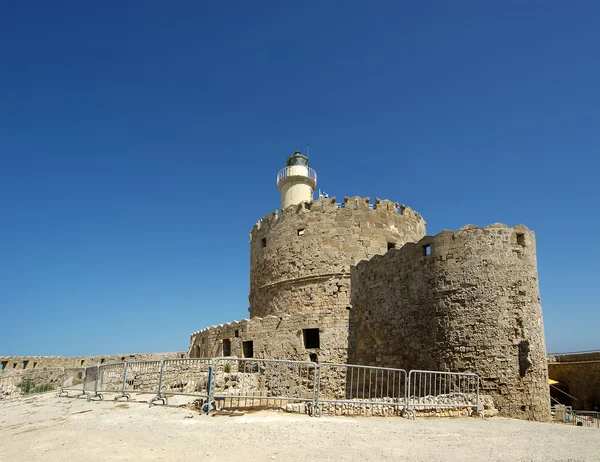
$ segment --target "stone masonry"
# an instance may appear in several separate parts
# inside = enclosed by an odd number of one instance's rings
[[[164,359],[181,358],[186,357],[186,353],[182,352],[170,352],[167,353],[120,354],[116,355],[90,356],[67,357],[59,356],[0,356],[0,374],[10,374],[20,372],[25,372],[66,368],[75,368],[114,363],[134,361],[160,360]]]
[[[524,225],[513,228],[498,224],[481,229],[470,225],[455,232],[445,231],[435,236],[426,236],[426,225],[421,215],[409,208],[387,200],[346,197],[341,204],[334,197],[305,200],[268,215],[255,224],[250,234],[250,319],[210,327],[193,333],[190,337],[189,357],[227,357],[280,359],[415,369],[477,373],[482,379],[482,394],[491,395],[502,415],[526,419],[549,420],[550,404],[544,334],[538,288],[535,237]],[[308,159],[296,153],[278,176],[279,186],[302,160],[308,169]]]
[[[250,319],[211,327],[191,334],[189,354],[193,357],[230,356],[248,357],[243,352],[243,342],[252,342],[252,357],[304,360],[314,359],[326,362],[347,362],[348,308],[350,300],[350,266],[360,261],[385,252],[392,247],[400,247],[425,235],[425,222],[419,214],[409,208],[391,201],[376,199],[372,205],[369,198],[345,197],[343,204],[336,204],[336,197],[300,203],[283,210],[280,218],[277,211],[261,219],[254,227],[250,235]],[[319,329],[318,349],[306,345],[305,329]]]
[[[357,364],[418,369],[478,373],[482,380],[483,392],[492,396],[501,415],[545,421],[551,417],[544,335],[538,285],[534,233],[523,226],[512,228],[496,223],[483,229],[469,225],[456,232],[444,231],[434,237],[430,236],[359,264],[352,269],[352,304],[349,341],[350,361]]]
[[[250,317],[310,312],[345,310],[350,298],[350,266],[379,254],[385,253],[390,246],[400,247],[407,242],[414,242],[425,235],[425,222],[419,214],[408,208],[386,200],[375,199],[374,209],[368,198],[344,197],[343,208],[337,205],[335,197],[298,204],[283,210],[280,218],[275,212],[259,221],[254,227],[250,235]]]
[[[548,361],[549,378],[559,382],[552,390],[555,399],[560,402],[571,406],[575,409],[594,411],[600,410],[600,352],[582,352],[584,353],[558,354],[549,356]],[[567,395],[573,396],[573,400]]]
[[[284,359],[302,361],[347,362],[348,322],[348,310],[337,312],[321,312],[276,316],[271,315],[261,318],[246,319],[207,328],[191,335],[189,356],[194,357],[203,357],[207,358],[229,356],[242,358],[247,357],[266,359]],[[305,337],[305,329],[315,329],[319,331],[319,348],[307,348]],[[248,341],[252,346],[251,350]]]

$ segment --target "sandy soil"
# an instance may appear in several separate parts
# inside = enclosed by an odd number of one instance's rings
[[[212,460],[235,461],[375,460],[394,461],[407,459],[420,461],[447,460],[600,461],[600,429],[528,422],[498,418],[418,419],[363,417],[312,417],[273,411],[263,411],[236,417],[200,415],[188,409],[157,406],[151,408],[140,402],[88,402],[83,399],[59,398],[53,393],[19,400],[0,403],[0,461],[19,461],[158,460],[171,461],[201,459],[209,456]]]

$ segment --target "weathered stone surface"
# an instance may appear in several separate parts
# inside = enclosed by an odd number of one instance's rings
[[[558,401],[571,406],[575,409],[590,411],[600,411],[600,352],[588,352],[587,353],[556,355],[548,357],[549,378],[560,382],[552,391],[553,395]],[[558,388],[577,399],[572,399],[555,388]]]
[[[534,233],[523,226],[511,227],[494,225],[487,228],[465,227],[455,233],[443,232],[434,237],[428,236],[419,241],[362,262],[352,268],[352,304],[349,345],[351,362],[365,365],[462,372],[474,372],[480,375],[484,392],[492,396],[500,415],[547,421],[550,417],[549,407],[548,372],[545,355],[545,344],[539,295]]]
[[[350,298],[350,266],[388,250],[388,245],[394,245],[398,248],[407,242],[414,242],[425,235],[425,222],[420,215],[409,208],[387,200],[376,199],[373,210],[369,198],[344,197],[343,208],[338,208],[335,198],[316,200],[289,207],[283,211],[280,218],[276,212],[265,217],[256,224],[250,235],[250,317],[324,311],[345,310]]]
[[[140,361],[157,360],[188,357],[185,352],[168,352],[166,353],[145,353],[96,356],[80,356],[74,357],[52,356],[0,356],[0,374],[12,374],[16,372],[24,372],[52,369],[86,367],[86,366],[133,361]]]
[[[253,344],[253,357],[264,359],[283,359],[303,361],[345,362],[347,358],[348,324],[348,310],[315,312],[247,319],[204,329],[191,335],[189,357],[206,358],[228,356],[245,358],[243,343],[250,340]],[[319,348],[305,348],[303,329],[319,328]],[[224,349],[225,342],[229,342],[229,355]]]

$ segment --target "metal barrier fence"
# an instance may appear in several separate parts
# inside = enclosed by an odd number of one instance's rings
[[[52,370],[24,372],[15,374],[0,376],[0,400],[4,400],[13,399],[26,396],[43,393],[59,389],[62,383],[63,369],[59,370]]]
[[[85,395],[89,401],[92,397],[91,393],[94,393],[94,397],[98,395],[97,390],[98,366],[90,366],[85,368],[85,371],[83,381],[83,386],[82,395]]]
[[[182,359],[164,360],[162,364],[157,396],[150,401],[153,403],[160,400],[164,404],[168,404],[168,395],[182,395],[199,397],[202,406],[206,403],[206,412],[211,408],[209,401],[213,367],[213,360],[209,358],[196,358],[194,359]]]
[[[125,368],[127,363],[117,363],[113,364],[99,365],[98,368],[96,394],[102,399],[101,393],[120,393],[122,397],[124,393],[124,386]],[[119,397],[114,398],[118,399]]]
[[[318,370],[317,364],[310,362],[241,358],[216,358],[214,362],[214,369],[210,400],[216,403],[221,402],[223,407],[229,407],[234,405],[239,408],[281,406],[285,403],[286,410],[306,411],[312,416],[315,402]]]
[[[479,410],[479,378],[476,374],[414,370],[409,373],[402,369],[352,365],[264,359],[226,357],[213,359],[208,358],[174,359],[159,361],[143,361],[64,369],[59,396],[69,395],[69,391],[78,391],[80,396],[103,399],[102,393],[116,393],[115,401],[123,397],[130,401],[132,393],[155,395],[149,401],[151,405],[159,401],[167,405],[169,396],[180,395],[197,397],[204,412],[216,409],[219,402],[221,408],[282,407],[287,410],[317,415],[324,413],[339,415],[356,414],[387,415],[402,415],[407,410],[414,416],[417,410],[426,412],[444,408]],[[598,415],[590,415],[588,421],[598,426]],[[576,417],[581,421],[587,417]]]
[[[478,412],[479,406],[479,375],[470,373],[458,373],[433,371],[411,370],[408,377],[407,402],[407,408],[414,415],[414,410],[433,410],[441,408],[465,408]]]
[[[86,368],[82,367],[78,368],[65,368],[64,371],[60,391],[58,396],[69,396],[69,391],[74,391],[79,392],[78,397],[86,394],[84,391],[84,383]]]
[[[573,410],[571,406],[553,406],[552,411],[553,421],[570,425],[587,427],[600,428],[600,412],[594,411]]]
[[[338,415],[371,413],[373,415],[401,414],[405,406],[406,390],[406,371],[402,369],[382,368],[354,365],[321,363],[319,367],[319,375],[316,400],[316,408],[319,415],[325,413]]]
[[[141,361],[137,362],[130,362],[125,364],[125,372],[124,376],[122,396],[127,398],[127,400],[131,400],[131,393],[153,394],[158,395],[161,372],[162,361]]]

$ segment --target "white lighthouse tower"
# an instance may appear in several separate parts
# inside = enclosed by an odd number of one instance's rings
[[[309,201],[313,199],[313,195],[317,184],[317,176],[315,171],[309,167],[309,158],[296,151],[294,154],[286,159],[286,167],[281,170],[277,176],[277,185],[281,195],[281,208],[282,210],[292,205],[296,205],[304,201]]]

